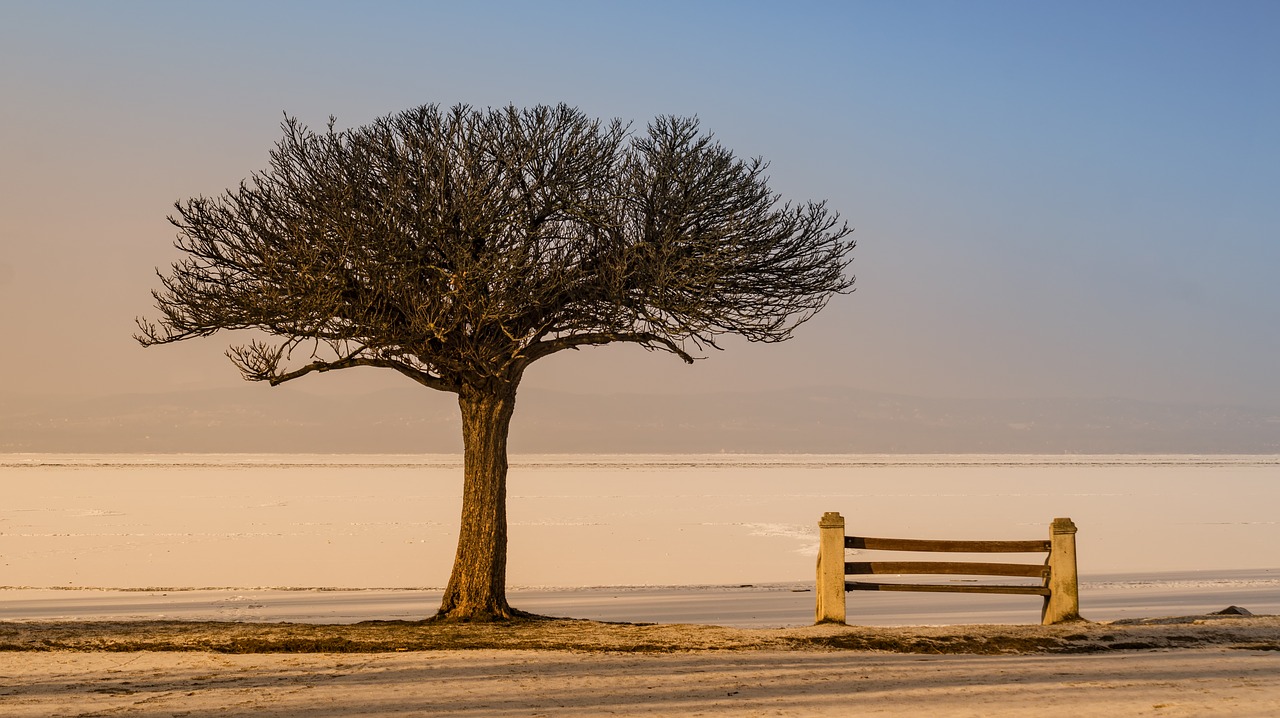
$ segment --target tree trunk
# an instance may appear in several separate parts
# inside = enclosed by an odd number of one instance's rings
[[[505,595],[507,544],[506,506],[507,437],[515,399],[515,386],[511,385],[497,389],[464,387],[459,395],[464,445],[464,486],[459,540],[453,570],[436,619],[454,621],[483,621],[506,620],[523,614],[510,608]]]

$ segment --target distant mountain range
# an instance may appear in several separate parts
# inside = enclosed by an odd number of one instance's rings
[[[790,391],[587,395],[528,388],[521,392],[509,444],[513,453],[1094,453],[1280,453],[1280,410],[1224,406],[1168,405],[1125,400],[1016,400],[923,398],[838,388],[817,387]],[[361,395],[323,396],[286,387],[246,386],[232,389],[159,394],[129,394],[77,400],[0,393],[0,452],[114,452],[428,453],[461,451],[459,412],[452,396],[411,386]]]

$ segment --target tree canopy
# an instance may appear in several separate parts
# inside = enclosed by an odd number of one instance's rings
[[[851,291],[849,228],[823,202],[786,202],[769,189],[762,159],[739,159],[690,118],[659,116],[640,133],[618,120],[602,122],[564,104],[526,108],[417,107],[350,130],[314,131],[288,117],[266,168],[221,195],[179,201],[171,218],[183,258],[160,276],[162,287],[153,293],[160,319],[138,321],[142,345],[164,344],[236,329],[258,330],[254,338],[227,351],[246,379],[277,384],[312,373],[362,366],[390,368],[427,387],[460,394],[468,482],[492,484],[477,501],[505,503],[505,438],[517,386],[528,364],[563,350],[623,341],[673,353],[687,361],[728,333],[761,342],[783,341],[838,293]],[[454,572],[486,573],[490,594],[505,576],[505,516],[469,515],[464,489],[464,528]],[[479,599],[477,593],[441,607],[444,614],[466,617],[509,616],[504,597]],[[485,523],[485,552],[502,554],[482,568],[461,569],[468,520]]]

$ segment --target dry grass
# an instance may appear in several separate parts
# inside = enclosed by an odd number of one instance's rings
[[[625,653],[661,653],[768,650],[805,651],[867,651],[932,654],[1082,653],[1128,650],[1218,647],[1280,651],[1280,616],[1197,616],[1172,619],[1131,620],[1108,623],[1082,622],[1049,627],[994,625],[886,628],[830,625],[777,629],[743,629],[701,625],[659,624],[624,624],[562,619],[524,620],[501,624],[455,624],[428,622],[374,621],[348,625],[179,621],[73,622],[0,622],[0,651],[199,651],[221,653],[369,653],[459,650],[528,650]]]

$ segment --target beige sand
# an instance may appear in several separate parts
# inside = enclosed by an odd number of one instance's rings
[[[0,623],[0,715],[15,718],[57,716],[335,716],[450,715],[476,716],[625,715],[879,715],[990,716],[1031,715],[1274,716],[1280,703],[1280,617],[1200,617],[1105,624],[885,628],[825,626],[790,629],[739,629],[685,625],[616,625],[579,621],[535,622],[504,627],[379,623],[350,626],[165,622]],[[347,653],[239,653],[235,652],[305,650],[320,647]]]
[[[0,655],[0,714],[13,718],[64,716],[187,716],[236,715],[313,717],[435,715],[479,716],[644,715],[789,716],[819,715],[958,716],[1068,715],[1077,716],[1274,716],[1280,703],[1280,652],[1196,649],[1183,651],[1079,655],[931,656],[853,652],[710,652],[635,655],[537,651],[453,651],[389,654],[224,655],[209,653],[25,653]]]

